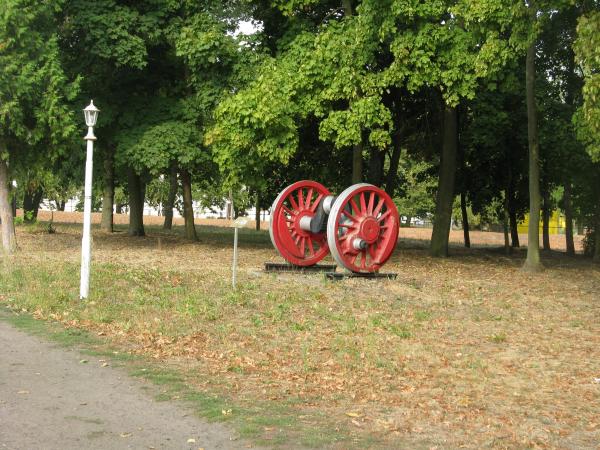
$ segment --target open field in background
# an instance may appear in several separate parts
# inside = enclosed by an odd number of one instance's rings
[[[471,246],[503,246],[505,241],[502,233],[470,231]],[[413,242],[414,245],[427,246],[433,231],[429,228],[413,228],[400,228],[400,239],[421,241],[423,242]],[[62,223],[82,223],[82,213],[77,212],[39,211],[39,221],[49,221],[53,213],[55,222]],[[564,251],[566,247],[564,235],[550,235],[551,249]],[[196,219],[195,223],[199,225],[224,226],[230,226],[230,221],[222,219]],[[463,230],[452,230],[450,234],[450,242],[454,244],[464,244]],[[147,225],[162,226],[165,217],[157,216],[144,216],[144,223]],[[129,216],[125,214],[114,214],[114,224],[125,225],[129,224]],[[576,252],[582,252],[582,236],[576,235],[574,237]],[[92,213],[92,223],[99,224],[101,219],[101,213]],[[519,234],[520,244],[526,246],[528,241],[527,234]],[[180,217],[172,219],[175,225],[184,225],[184,219]],[[256,224],[253,217],[245,228],[254,229]],[[261,220],[261,230],[268,230],[269,223]],[[22,215],[19,211],[18,215]]]
[[[128,238],[122,225],[113,236],[94,231],[91,297],[86,303],[78,301],[81,226],[55,223],[57,234],[47,234],[43,225],[16,228],[21,252],[3,262],[0,283],[0,303],[70,327],[87,329],[124,351],[153,358],[158,365],[177,371],[200,396],[216,394],[221,400],[212,416],[235,422],[243,436],[278,446],[304,446],[342,448],[598,448],[600,437],[600,268],[582,257],[568,258],[557,252],[542,255],[546,271],[531,275],[520,270],[525,254],[523,249],[508,257],[501,251],[502,234],[472,233],[472,242],[483,247],[469,250],[454,245],[450,259],[431,259],[425,250],[430,230],[402,229],[400,244],[384,271],[398,272],[398,280],[327,282],[322,275],[268,274],[261,271],[264,261],[280,261],[265,231],[242,230],[240,241],[239,291],[230,290],[232,229],[202,225],[198,228],[200,243],[185,242],[180,227],[169,233],[150,226],[146,238]],[[453,242],[462,242],[462,231],[453,232]],[[177,395],[165,388],[165,397]]]

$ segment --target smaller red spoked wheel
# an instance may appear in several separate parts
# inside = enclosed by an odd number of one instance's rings
[[[289,186],[280,193],[272,205],[269,229],[271,241],[282,257],[292,264],[300,266],[311,266],[323,259],[329,252],[327,241],[324,233],[312,233],[301,228],[300,222],[303,217],[313,217],[321,200],[331,193],[322,184],[304,179]]]
[[[337,263],[353,272],[377,272],[390,257],[396,245],[399,231],[399,216],[397,208],[389,195],[384,191],[370,184],[363,183],[352,186],[343,191],[336,199],[329,215],[327,227],[327,237],[330,250]]]

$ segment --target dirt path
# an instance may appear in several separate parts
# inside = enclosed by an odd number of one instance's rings
[[[167,402],[156,402],[144,388],[144,383],[130,378],[123,372],[90,357],[84,357],[76,351],[57,347],[15,329],[0,319],[0,449],[148,449],[239,449],[251,447],[244,442],[233,440],[233,433],[223,425],[203,422],[181,407]],[[89,362],[80,362],[87,358]]]

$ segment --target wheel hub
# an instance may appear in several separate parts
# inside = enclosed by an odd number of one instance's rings
[[[369,244],[376,242],[379,236],[380,232],[380,227],[376,219],[372,217],[366,217],[360,224],[359,234],[360,238],[361,238]]]

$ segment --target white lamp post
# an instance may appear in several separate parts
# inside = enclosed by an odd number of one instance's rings
[[[99,111],[92,102],[83,110],[86,124],[88,127],[88,133],[84,138],[87,142],[87,153],[85,171],[84,210],[83,235],[82,242],[81,265],[80,299],[87,299],[89,292],[90,266],[91,260],[91,207],[92,185],[93,157],[93,142],[97,139],[94,135],[93,128],[96,123]]]

